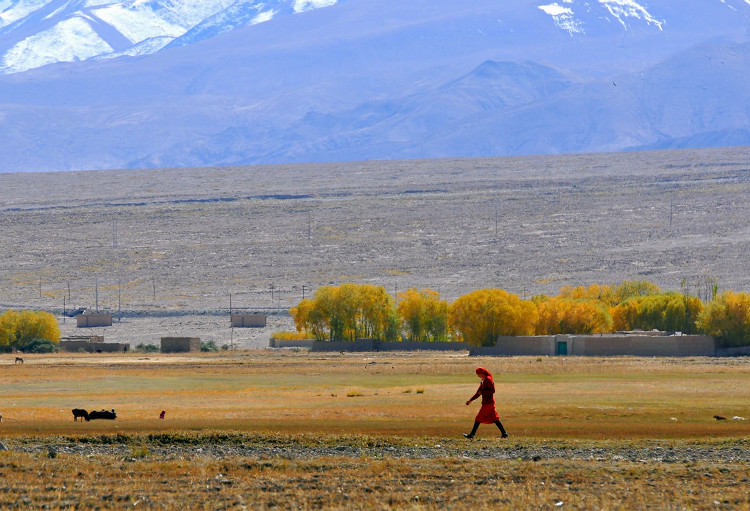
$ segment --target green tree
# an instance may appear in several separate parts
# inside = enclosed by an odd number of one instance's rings
[[[32,340],[27,344],[23,348],[24,353],[54,353],[58,351],[58,345],[50,340],[37,338]]]

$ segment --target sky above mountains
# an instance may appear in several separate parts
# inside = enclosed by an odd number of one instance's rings
[[[681,2],[617,0],[544,2],[481,0],[464,3],[442,0],[280,0],[263,2],[220,0],[184,2],[146,1],[0,0],[0,50],[4,75],[0,75],[0,135],[6,143],[0,155],[0,171],[200,166],[260,163],[539,154],[750,144],[750,36],[750,3],[745,0],[685,0]]]

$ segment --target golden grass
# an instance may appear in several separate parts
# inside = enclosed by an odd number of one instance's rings
[[[192,355],[25,355],[25,365],[13,365],[11,357],[0,359],[0,415],[0,438],[12,446],[75,443],[116,443],[128,445],[126,456],[80,455],[14,449],[0,453],[0,508],[215,509],[234,507],[297,509],[750,509],[747,491],[750,475],[747,463],[722,460],[671,463],[557,458],[534,461],[523,459],[465,458],[467,451],[592,447],[612,453],[619,449],[669,447],[682,450],[698,447],[746,450],[750,439],[750,421],[730,420],[735,414],[750,419],[750,361],[743,359],[534,358],[470,358],[460,354],[344,354],[233,352]],[[199,448],[216,445],[273,445],[292,451],[319,446],[390,446],[395,449],[428,448],[444,450],[444,454],[426,458],[378,455],[289,457],[201,456]],[[482,426],[471,445],[460,434],[470,428],[477,406],[464,405],[479,384],[473,369],[480,364],[496,374],[498,410],[512,438],[501,441],[494,426]],[[70,408],[117,409],[116,421],[73,422]],[[163,445],[181,446],[177,455],[155,455]],[[712,418],[717,413],[731,418],[720,423]]]
[[[59,454],[52,458],[44,454],[0,453],[0,467],[7,481],[0,484],[0,507],[42,508],[119,509],[138,507],[153,509],[219,509],[232,507],[306,509],[556,509],[750,509],[750,502],[746,489],[748,478],[748,466],[730,467],[721,463],[669,463],[599,462],[591,460],[475,460],[444,458],[422,459],[389,459],[326,457],[311,459],[251,459],[242,457],[151,460],[149,451],[136,448],[126,458],[98,456],[88,458]]]
[[[458,355],[400,354],[337,354],[250,352],[179,356],[131,354],[114,356],[70,355],[26,356],[24,365],[3,364],[0,368],[2,429],[8,434],[38,428],[61,433],[113,429],[132,431],[149,429],[214,427],[253,432],[281,419],[291,431],[297,422],[307,429],[323,431],[333,422],[338,429],[364,433],[396,432],[402,435],[455,435],[472,422],[477,407],[463,404],[477,390],[473,367],[483,364],[496,374],[498,412],[513,435],[540,438],[562,435],[583,438],[655,438],[743,437],[750,434],[750,363],[743,359],[660,359],[516,358],[476,359]],[[117,409],[119,419],[113,423],[73,423],[71,408]],[[713,415],[746,417],[748,421],[715,421]],[[167,411],[167,421],[155,420],[162,409]]]

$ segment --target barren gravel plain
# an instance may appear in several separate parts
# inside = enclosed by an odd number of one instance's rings
[[[244,348],[264,348],[272,331],[294,328],[286,310],[321,285],[358,281],[382,285],[392,293],[412,287],[437,289],[449,301],[478,288],[499,287],[526,297],[541,293],[556,294],[563,286],[647,279],[667,289],[682,289],[701,295],[715,278],[720,289],[750,290],[750,202],[750,147],[716,149],[515,158],[459,159],[127,171],[0,174],[0,308],[41,308],[61,313],[64,308],[90,307],[115,312],[120,321],[108,329],[77,329],[72,318],[62,323],[63,335],[104,334],[106,342],[157,343],[162,335],[187,335]],[[266,329],[229,329],[230,295],[232,308],[271,312]]]

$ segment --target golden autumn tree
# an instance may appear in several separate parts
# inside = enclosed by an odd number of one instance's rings
[[[658,285],[645,280],[641,281],[624,281],[620,284],[613,287],[613,302],[608,305],[614,306],[630,298],[660,294],[663,293],[662,292]]]
[[[501,289],[481,289],[459,297],[452,305],[450,311],[450,325],[464,341],[474,346],[494,346],[497,341],[497,337],[502,335],[513,336],[533,335],[538,314],[536,306],[530,301],[522,300],[516,295]]]
[[[587,334],[611,332],[613,323],[607,307],[597,300],[572,299],[557,297],[538,297],[534,299],[538,312],[538,320],[535,327],[535,334],[540,335],[573,334]]]
[[[306,332],[313,336],[316,340],[324,340],[328,337],[330,328],[329,320],[321,312],[320,307],[311,299],[303,299],[297,306],[290,308],[290,314],[295,322],[295,326],[298,332]]]
[[[627,299],[611,309],[615,330],[641,330],[680,331],[687,334],[693,334],[698,332],[697,321],[703,309],[703,304],[699,298],[675,292],[670,292],[641,296],[637,296]]]
[[[620,284],[614,285],[604,285],[595,283],[588,286],[579,286],[575,287],[567,286],[561,289],[558,297],[573,300],[597,301],[610,307],[614,306],[632,297],[646,296],[661,293],[660,288],[655,284],[645,281],[624,281]]]
[[[577,287],[566,286],[561,289],[559,293],[558,298],[569,300],[575,300],[598,301],[604,303],[610,303],[614,298],[614,291],[611,286],[594,283],[587,287],[583,286],[575,286]]]
[[[398,300],[397,311],[402,323],[402,328],[407,339],[414,341],[444,341],[448,340],[449,328],[450,305],[446,300],[441,300],[438,292],[428,289],[419,290],[413,288],[398,294]]]
[[[19,313],[13,310],[8,310],[0,315],[0,346],[5,346],[9,347],[15,344]]]
[[[55,316],[47,312],[26,310],[19,312],[10,310],[0,315],[0,345],[4,345],[19,349],[23,349],[36,339],[43,339],[58,343],[60,338],[60,330]]]
[[[743,346],[750,345],[750,294],[739,292],[725,291],[709,303],[702,312],[698,320],[698,325],[701,332],[714,336],[722,347]]]
[[[306,331],[312,334],[316,339],[337,341],[368,337],[386,340],[397,340],[399,323],[393,299],[382,286],[347,283],[340,286],[321,286],[310,300],[304,300],[290,310],[298,331]]]

